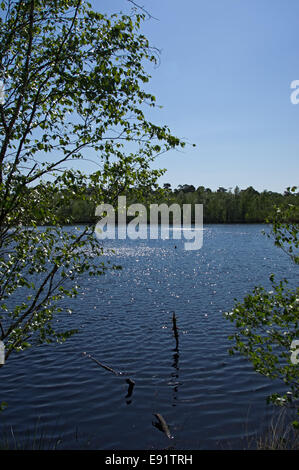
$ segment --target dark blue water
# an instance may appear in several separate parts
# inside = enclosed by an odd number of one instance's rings
[[[66,300],[65,308],[73,310],[59,316],[61,325],[71,328],[79,328],[80,332],[62,345],[43,346],[12,356],[0,372],[0,401],[7,401],[9,406],[0,416],[2,440],[10,441],[10,445],[32,446],[32,438],[37,445],[61,448],[110,449],[161,449],[171,447],[178,449],[244,448],[256,434],[264,431],[272,415],[272,408],[266,404],[267,396],[278,389],[276,384],[255,373],[244,358],[228,355],[229,341],[227,337],[233,330],[233,325],[224,318],[223,313],[233,308],[234,298],[240,299],[257,284],[269,286],[269,275],[274,271],[278,278],[288,277],[293,285],[298,284],[296,267],[271,241],[261,234],[263,227],[259,225],[213,225],[205,227],[203,247],[197,251],[184,251],[183,240],[144,240],[106,241],[105,246],[116,251],[106,255],[105,259],[123,265],[122,271],[115,271],[96,279],[81,278],[82,293],[75,301]],[[169,426],[174,439],[170,440],[153,425],[153,412],[162,414]],[[99,366],[82,353],[87,353],[125,375],[117,376]],[[176,314],[179,337],[177,346],[172,329],[172,313]],[[133,393],[129,396],[125,377],[129,377],[136,382]]]

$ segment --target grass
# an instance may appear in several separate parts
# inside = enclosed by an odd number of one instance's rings
[[[58,450],[71,448],[74,449],[82,449],[94,448],[94,440],[95,436],[79,436],[76,429],[72,438],[72,443],[70,446],[70,437],[66,438],[57,433],[50,436],[38,419],[38,421],[34,428],[22,433],[14,431],[13,427],[9,427],[3,430],[0,435],[0,450]],[[244,450],[299,450],[299,430],[292,427],[292,422],[295,418],[291,409],[282,408],[279,412],[274,414],[268,427],[265,432],[247,438],[244,446],[242,446]],[[233,450],[231,446],[228,447]]]
[[[89,436],[85,434],[79,433],[77,427],[72,434],[64,435],[57,430],[48,431],[50,430],[44,425],[42,425],[40,419],[38,419],[34,427],[21,432],[12,426],[3,426],[0,433],[0,450],[38,450],[36,451],[47,450],[90,449],[96,440],[96,436]]]
[[[281,409],[278,415],[274,416],[271,421],[269,426],[266,432],[256,438],[255,439],[254,447],[258,450],[299,450],[299,430],[294,428],[292,425],[292,421],[295,419],[290,414],[290,410],[286,409]]]
[[[28,430],[21,434],[16,432],[12,426],[6,428],[1,432],[0,439],[0,450],[57,450],[62,442],[61,436],[56,436],[49,437],[48,434],[38,421],[33,430]]]

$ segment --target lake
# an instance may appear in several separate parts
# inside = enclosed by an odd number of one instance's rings
[[[280,278],[287,277],[292,285],[298,285],[298,274],[290,259],[261,233],[263,225],[206,225],[204,229],[202,249],[195,251],[185,251],[183,240],[106,240],[103,245],[115,251],[106,254],[105,259],[123,266],[123,270],[110,272],[99,278],[80,278],[81,292],[77,299],[65,303],[65,313],[57,317],[65,328],[79,328],[79,333],[61,345],[44,345],[12,356],[0,371],[0,401],[8,402],[8,407],[0,416],[2,436],[0,442],[4,440],[31,447],[34,435],[41,436],[41,445],[66,449],[164,449],[170,447],[176,449],[237,449],[246,447],[256,434],[264,431],[269,423],[273,413],[272,407],[266,403],[267,395],[280,389],[278,385],[254,372],[250,363],[237,355],[229,357],[228,352],[233,325],[225,319],[223,313],[232,309],[235,297],[240,300],[258,284],[270,288],[269,277],[273,271]],[[174,439],[169,439],[152,423],[156,421],[153,413],[160,413],[167,423]],[[83,354],[84,352],[124,375],[116,375],[105,369]],[[177,319],[178,343],[174,336],[172,318],[174,311]],[[132,391],[126,382],[127,376],[136,383]]]

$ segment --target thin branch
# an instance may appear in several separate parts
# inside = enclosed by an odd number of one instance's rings
[[[5,155],[11,136],[11,134],[22,104],[27,86],[28,86],[29,66],[32,50],[33,34],[34,12],[34,0],[31,0],[30,6],[29,17],[29,32],[28,45],[26,54],[26,58],[24,66],[23,82],[17,103],[12,117],[7,129],[4,141],[1,149],[0,156],[0,166],[2,163]],[[2,183],[2,174],[0,171],[0,183]]]
[[[137,8],[141,10],[147,15],[149,19],[153,19],[159,21],[159,19],[150,14],[143,6],[141,6],[134,1],[132,0],[126,0]]]

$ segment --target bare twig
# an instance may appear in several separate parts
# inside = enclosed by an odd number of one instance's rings
[[[159,19],[150,14],[144,7],[138,4],[133,0],[127,0],[128,2],[132,4],[137,8],[138,8],[144,12],[148,17],[148,18],[157,20],[158,22],[159,20]]]

